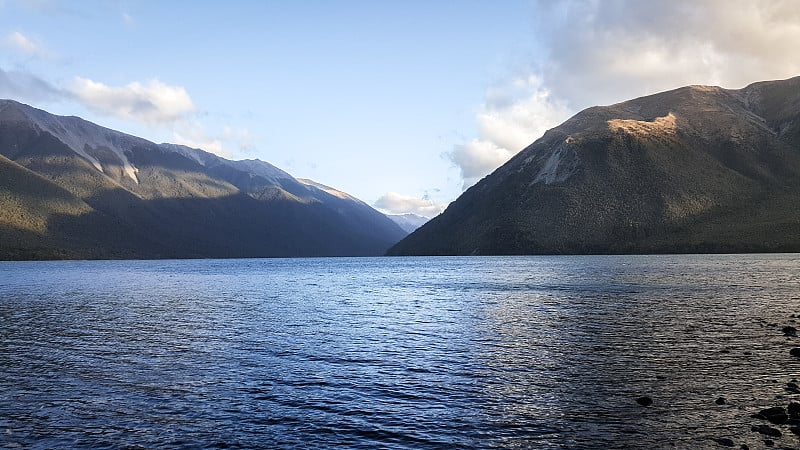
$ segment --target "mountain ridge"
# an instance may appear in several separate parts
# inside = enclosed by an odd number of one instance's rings
[[[22,180],[30,193],[48,192],[71,205],[87,205],[67,211],[56,200],[40,202],[29,195],[25,201],[16,185],[5,182],[0,185],[0,259],[107,258],[347,256],[379,255],[407,234],[384,215],[353,197],[340,198],[316,187],[305,185],[277,167],[259,160],[232,161],[201,150],[173,144],[157,144],[71,116],[57,116],[12,100],[0,100],[0,178]]]
[[[390,255],[449,254],[705,253],[712,252],[800,251],[800,212],[796,206],[800,196],[800,77],[785,80],[754,83],[739,90],[705,86],[688,86],[611,105],[587,108],[551,130],[461,195],[446,211],[390,249]]]

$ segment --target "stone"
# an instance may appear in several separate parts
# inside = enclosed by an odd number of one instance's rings
[[[797,357],[800,357],[800,348],[792,348],[790,351],[790,355]]]
[[[751,431],[757,432],[766,436],[775,437],[781,437],[782,433],[778,429],[771,427],[767,425],[759,425],[757,426],[752,426]]]
[[[773,447],[775,442],[769,439],[765,439],[764,442],[765,446],[768,447]]]
[[[800,418],[800,403],[796,402],[790,402],[787,407],[787,413],[793,418]]]
[[[783,332],[785,336],[797,336],[797,328],[796,328],[792,326],[785,326],[782,328],[782,332]]]
[[[713,440],[716,442],[720,445],[727,447],[733,447],[734,443],[731,439],[727,438],[717,438]]]
[[[789,418],[786,410],[782,407],[774,407],[761,410],[755,417],[766,420],[774,424],[782,424],[786,422]]]
[[[727,401],[724,397],[720,397],[715,400],[715,404],[720,405],[725,405]]]
[[[653,404],[653,400],[650,397],[644,396],[637,398],[636,401],[639,405],[647,407]]]

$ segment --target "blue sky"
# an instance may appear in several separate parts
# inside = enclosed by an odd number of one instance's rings
[[[217,2],[0,0],[0,94],[59,114],[78,115],[96,123],[159,142],[175,142],[203,148],[233,159],[261,158],[291,173],[339,188],[389,212],[415,212],[431,216],[472,184],[549,129],[588,105],[611,103],[687,84],[716,84],[735,88],[760,79],[784,78],[800,74],[800,57],[794,46],[800,39],[800,1],[709,0],[705,2],[569,1],[289,1]]]

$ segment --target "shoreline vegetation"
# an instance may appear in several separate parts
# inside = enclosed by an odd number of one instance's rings
[[[326,258],[390,258],[421,257],[444,258],[477,257],[569,257],[638,256],[687,256],[740,255],[761,255],[800,254],[800,251],[785,250],[781,249],[773,251],[740,251],[678,252],[638,253],[557,253],[523,254],[461,255],[442,254],[438,255],[395,255],[391,254],[383,255],[332,255],[310,256],[248,256],[212,257],[190,256],[134,257],[128,255],[74,256],[67,250],[44,249],[40,252],[27,249],[11,249],[4,253],[0,248],[0,262],[26,262],[69,261],[154,261],[177,260],[211,260],[215,259],[224,260],[247,259],[303,259]]]

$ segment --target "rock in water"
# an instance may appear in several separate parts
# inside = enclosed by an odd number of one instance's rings
[[[719,445],[727,447],[733,447],[734,443],[731,439],[727,438],[718,438],[713,440],[719,444]]]
[[[649,397],[645,396],[644,396],[637,398],[637,400],[636,400],[639,405],[647,407],[653,404],[653,400]]]
[[[800,403],[794,402],[790,402],[788,405],[787,410],[788,414],[793,418],[800,418]]]
[[[718,405],[725,405],[727,401],[726,400],[724,397],[720,397],[716,399],[715,402]]]
[[[792,326],[785,326],[782,328],[782,332],[783,332],[785,336],[797,336],[797,328],[796,328]]]
[[[800,348],[792,348],[790,351],[790,355],[797,357],[800,357]]]
[[[759,411],[760,412],[754,416],[756,417],[768,421],[774,424],[784,424],[788,419],[788,415],[786,410],[782,407],[772,407],[774,408],[769,408]]]
[[[772,437],[781,437],[782,433],[778,429],[765,425],[759,425],[751,427],[751,431],[757,432],[764,435]]]

